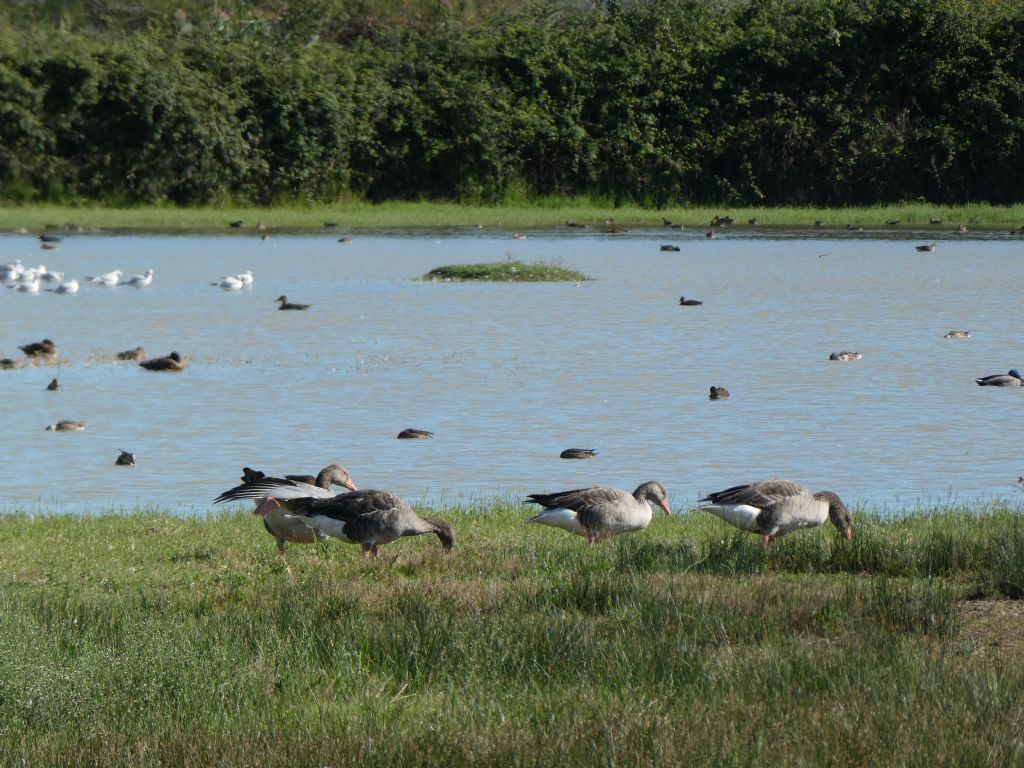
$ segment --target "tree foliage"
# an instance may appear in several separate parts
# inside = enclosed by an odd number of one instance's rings
[[[513,196],[592,195],[653,205],[696,203],[846,205],[923,199],[934,203],[1017,202],[1024,184],[1024,1],[958,0],[618,0],[614,2],[367,2],[323,0],[307,3],[261,2],[175,3],[153,0],[129,6],[92,0],[87,15],[76,2],[12,3],[0,16],[0,199],[204,203],[336,199],[347,194],[374,200],[427,198],[496,203]]]

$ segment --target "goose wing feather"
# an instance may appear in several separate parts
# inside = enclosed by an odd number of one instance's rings
[[[290,500],[307,498],[320,499],[329,499],[334,496],[333,491],[313,485],[284,478],[263,477],[242,484],[220,494],[213,502],[218,503],[242,499],[260,499],[269,497],[279,500]]]
[[[619,489],[607,487],[593,487],[546,494],[532,494],[528,497],[528,501],[539,504],[548,509],[563,508],[572,510],[578,513],[599,508],[604,508],[620,504],[627,499],[632,501],[632,495],[625,491]]]
[[[714,504],[748,505],[752,507],[764,509],[789,499],[811,494],[807,488],[797,483],[779,478],[734,486],[721,491],[712,493],[702,500]]]
[[[348,522],[365,515],[380,515],[388,513],[412,511],[408,504],[398,496],[388,491],[368,489],[326,496],[321,495],[317,498],[303,499],[300,503],[292,505],[294,511],[308,516],[320,515]]]

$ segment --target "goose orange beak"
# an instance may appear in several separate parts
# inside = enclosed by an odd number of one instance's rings
[[[852,540],[853,533],[852,530],[852,526],[847,526],[843,531],[844,536],[847,541]]]
[[[663,501],[659,501],[659,505],[664,511],[666,515],[671,516],[671,512],[667,501],[661,500]]]
[[[356,485],[355,484],[352,480],[349,480],[349,481],[343,484],[343,485],[351,491],[356,491],[357,489]]]

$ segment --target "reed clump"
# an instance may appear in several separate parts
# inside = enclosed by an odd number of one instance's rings
[[[1024,716],[1024,613],[1016,602],[1024,558],[1024,523],[1012,510],[929,510],[897,520],[856,514],[853,543],[821,528],[781,538],[771,549],[700,512],[655,520],[650,529],[589,548],[578,538],[522,524],[529,511],[517,503],[502,502],[431,511],[457,526],[460,544],[451,558],[419,539],[397,541],[376,561],[363,561],[353,546],[290,547],[286,568],[271,539],[249,512],[229,512],[200,519],[156,511],[82,518],[14,513],[0,520],[0,764],[207,765],[519,765],[564,762],[624,764],[922,765],[1015,764],[1023,758],[1017,725]],[[982,622],[995,609],[1010,620]]]

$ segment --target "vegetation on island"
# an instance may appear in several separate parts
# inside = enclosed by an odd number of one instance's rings
[[[136,3],[56,0],[4,3],[0,15],[0,199],[10,204],[98,202],[116,207],[143,204],[268,206],[286,202],[423,200],[489,204],[583,197],[647,207],[872,205],[921,201],[938,205],[1018,202],[1023,185],[1024,1],[910,0],[663,0],[419,1],[145,0]]]
[[[526,263],[519,261],[510,260],[502,262],[471,264],[448,265],[435,268],[423,276],[423,280],[446,281],[534,282],[577,282],[590,279],[579,272],[556,265],[541,262],[533,263]]]
[[[361,559],[358,547],[330,541],[323,547],[290,545],[285,559],[249,510],[196,518],[156,510],[83,517],[14,513],[0,517],[0,724],[0,763],[6,765],[205,766],[218,765],[632,765],[1016,765],[1024,758],[1018,725],[1024,720],[1024,520],[1012,509],[928,508],[900,519],[855,512],[854,539],[845,543],[830,526],[792,534],[765,550],[758,539],[699,512],[656,518],[649,529],[591,547],[560,530],[523,524],[529,511],[518,503],[498,500],[468,507],[431,510],[458,528],[457,549],[446,557],[431,536],[394,542],[374,562]]]

